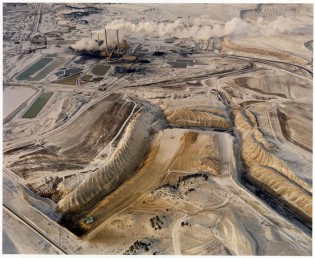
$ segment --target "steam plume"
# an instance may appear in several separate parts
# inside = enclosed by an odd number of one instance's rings
[[[219,24],[214,20],[206,16],[200,16],[202,17],[186,21],[183,19],[178,19],[173,22],[169,23],[141,22],[136,24],[119,19],[113,21],[106,26],[107,29],[118,29],[130,34],[130,33],[155,34],[159,36],[171,35],[181,39],[190,38],[198,40],[207,40],[211,38],[226,36],[234,37],[239,36],[254,35],[262,35],[267,36],[290,32],[298,28],[292,19],[280,17],[280,18],[272,22],[263,22],[262,18],[258,22],[257,26],[249,23],[244,20],[235,17],[223,24]]]
[[[287,33],[297,28],[293,21],[290,19],[282,17],[272,22],[266,22],[262,19],[259,19],[256,25],[251,24],[239,18],[233,18],[224,24],[219,24],[214,20],[207,16],[201,16],[200,18],[190,19],[178,19],[173,22],[167,23],[145,22],[134,23],[120,19],[114,20],[106,25],[106,30],[112,33],[108,33],[109,46],[116,44],[116,40],[114,30],[119,30],[120,38],[123,39],[131,34],[140,38],[148,35],[156,35],[161,37],[166,36],[174,36],[181,39],[185,39],[190,38],[194,40],[208,40],[209,38],[213,38],[227,36],[232,37],[253,35],[252,36],[260,35],[269,36],[283,33]],[[99,47],[95,39],[99,38],[104,41],[104,30],[103,30],[93,32],[93,39],[83,39],[75,43],[72,47],[78,50],[100,50],[105,48],[104,44]]]
[[[90,38],[84,38],[76,42],[74,43],[76,44],[71,45],[72,48],[78,50],[86,50],[90,51],[95,50],[104,50],[106,46],[105,45],[105,35],[104,30],[99,30],[101,31],[92,31],[92,39]],[[109,47],[114,47],[117,43],[116,35],[116,31],[111,30],[107,30],[107,34],[108,44]],[[123,43],[124,37],[123,35],[120,35],[120,39],[119,44]],[[104,42],[100,46],[96,40],[98,39]]]

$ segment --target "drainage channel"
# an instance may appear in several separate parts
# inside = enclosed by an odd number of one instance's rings
[[[199,131],[216,132],[221,132],[228,133],[234,136],[234,130],[231,128],[226,129],[224,128],[209,127],[191,126],[182,126],[174,125],[170,125],[166,128],[175,129],[181,129],[194,130]]]
[[[291,210],[291,209],[282,202],[273,197],[272,195],[263,190],[263,189],[256,186],[249,182],[243,174],[241,177],[240,183],[247,189],[257,197],[265,204],[274,210],[278,214],[286,219],[286,221],[292,224],[303,232],[307,235],[311,237],[312,235],[312,224],[305,222],[306,221]],[[275,225],[276,224],[278,223],[274,221]]]

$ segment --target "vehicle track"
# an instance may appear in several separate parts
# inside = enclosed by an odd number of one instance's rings
[[[245,73],[255,71],[255,65],[253,62],[249,62],[245,67],[239,68],[235,67],[220,71],[214,72],[208,72],[204,74],[192,75],[194,76],[177,79],[168,79],[161,81],[156,82],[142,83],[140,84],[127,86],[123,87],[124,89],[145,86],[152,86],[156,87],[171,83],[177,83],[184,82],[188,80],[199,79],[208,79],[212,77],[218,77],[220,78],[230,76],[234,76]]]
[[[245,56],[237,55],[224,55],[224,57],[230,57],[253,62],[269,64],[275,63],[276,64],[278,63],[283,64],[294,67],[299,68],[305,71],[311,75],[312,78],[313,76],[313,72],[310,70],[300,65],[287,62],[283,61],[279,61],[268,59],[260,58],[256,58],[258,57],[253,58]]]
[[[21,216],[8,207],[7,205],[3,204],[3,209],[15,217],[24,224],[28,227],[33,231],[39,235],[48,242],[55,248],[59,251],[64,254],[68,254],[64,249],[59,246],[53,241],[50,239],[33,225],[28,221],[26,220]]]

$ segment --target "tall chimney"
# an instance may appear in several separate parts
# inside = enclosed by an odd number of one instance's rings
[[[105,31],[105,36],[106,48],[106,52],[108,56],[108,48],[107,35],[106,28]]]
[[[118,56],[120,52],[119,43],[118,30],[116,30],[117,36],[117,46]]]
[[[92,30],[90,35],[91,37],[92,40]]]

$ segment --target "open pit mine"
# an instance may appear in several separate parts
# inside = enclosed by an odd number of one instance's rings
[[[310,256],[312,252],[312,213],[313,25],[313,4],[158,4],[48,3],[3,3],[3,221],[2,254],[36,254],[171,255],[227,255]]]

